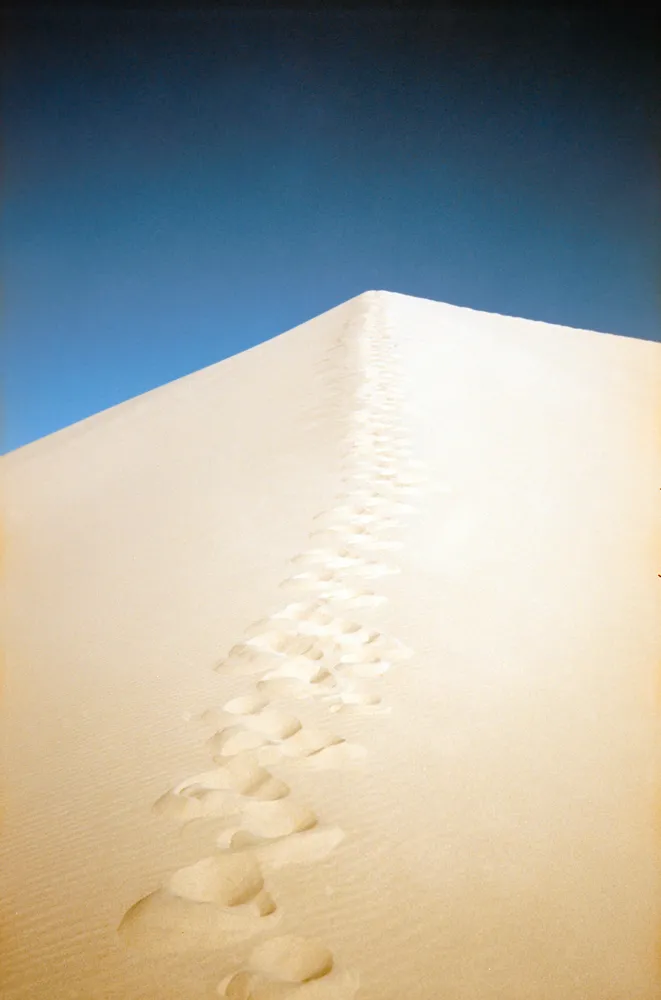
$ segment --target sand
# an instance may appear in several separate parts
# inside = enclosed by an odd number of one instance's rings
[[[228,1000],[656,1000],[661,994],[661,606],[661,347],[657,344],[498,316],[390,293],[370,291],[259,347],[118,406],[4,457],[5,502],[3,759],[4,807],[0,840],[2,1000],[173,1000],[224,997]]]

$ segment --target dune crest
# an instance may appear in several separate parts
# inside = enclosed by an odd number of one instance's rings
[[[659,553],[661,549],[661,351],[658,345],[497,316],[386,292],[368,292],[263,345],[6,456],[7,550],[6,819],[0,842],[4,920],[2,998],[161,1000],[217,996],[232,1000],[382,1000],[407,995],[472,1000],[519,996],[559,1000],[655,1000],[661,991],[661,849],[657,819],[661,793]]]

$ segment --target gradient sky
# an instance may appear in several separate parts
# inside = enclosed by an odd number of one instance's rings
[[[656,140],[660,124],[651,33],[652,24],[596,15],[479,14],[407,15],[388,13],[271,14],[147,12],[145,5],[129,14],[80,8],[55,14],[12,14],[5,51],[3,133],[5,172],[2,222],[5,344],[5,450],[13,449],[84,417],[266,340],[369,288],[385,289],[495,312],[644,338],[660,339],[658,243],[661,214]]]

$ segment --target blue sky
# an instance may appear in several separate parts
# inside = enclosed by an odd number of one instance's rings
[[[5,168],[2,232],[5,344],[5,450],[13,449],[78,420],[276,335],[365,290],[381,288],[496,312],[644,338],[659,339],[658,233],[661,216],[656,140],[659,118],[654,98],[654,61],[644,25],[579,16],[393,15],[259,15],[83,12],[82,8],[56,17],[13,15],[5,61],[3,133]]]

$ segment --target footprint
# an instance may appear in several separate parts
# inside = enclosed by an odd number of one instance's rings
[[[349,442],[341,453],[344,458],[349,458],[355,448],[366,447],[382,447],[390,445],[398,439],[393,432],[387,433],[367,427],[363,427],[355,430]]]
[[[260,759],[267,763],[277,763],[282,757],[303,759],[316,754],[330,747],[344,742],[342,738],[320,730],[303,728],[291,737],[278,744],[262,748]]]
[[[201,793],[218,793],[220,802],[221,793],[225,793],[228,810],[236,801],[226,796],[231,795],[267,800],[276,800],[286,797],[290,791],[287,784],[274,776],[259,764],[253,755],[244,753],[230,758],[222,763],[220,767],[187,779],[174,788],[167,796],[198,801]],[[168,797],[164,796],[157,802],[161,802]]]
[[[358,531],[345,535],[345,541],[349,544],[358,546],[375,551],[396,551],[404,548],[403,543],[397,540],[387,540],[379,539],[369,535],[365,532]]]
[[[265,872],[275,871],[291,865],[308,865],[324,859],[335,849],[344,838],[344,832],[338,827],[322,827],[318,825],[311,828],[276,838],[259,838],[238,827],[223,831],[216,840],[219,847],[235,851],[249,850],[254,854]]]
[[[258,731],[251,731],[239,726],[230,726],[214,734],[208,742],[209,750],[215,755],[220,758],[230,757],[241,754],[247,751],[255,750],[269,742],[269,738],[264,734]]]
[[[258,713],[245,717],[242,724],[251,731],[262,734],[272,740],[286,740],[300,731],[302,727],[300,720],[294,716],[276,709],[266,709]]]
[[[345,684],[330,708],[330,712],[336,712],[347,708],[369,712],[380,712],[389,711],[382,707],[382,697],[362,681],[352,681]]]
[[[320,526],[331,530],[340,531],[351,525],[365,526],[378,524],[380,519],[378,514],[373,508],[343,505],[329,510],[314,519]]]
[[[335,498],[344,501],[346,506],[352,506],[358,509],[364,509],[377,514],[386,510],[387,506],[391,506],[393,502],[390,498],[385,496],[369,487],[366,487],[348,491],[339,495]]]
[[[314,601],[304,602],[294,602],[272,615],[273,619],[278,620],[283,619],[289,621],[296,621],[303,620],[316,613],[323,610],[323,602],[318,599]]]
[[[409,454],[409,450],[397,445],[390,444],[386,445],[366,444],[354,447],[346,458],[350,458],[354,467],[360,465],[371,465],[386,464],[394,467],[404,464]]]
[[[334,633],[335,641],[339,644],[343,646],[361,647],[377,641],[381,634],[375,630],[349,622],[344,622],[340,630]]]
[[[171,790],[156,800],[152,808],[155,813],[182,823],[188,823],[194,820],[213,818],[230,818],[238,812],[237,800],[226,792],[193,785],[181,791]]]
[[[266,695],[275,698],[288,698],[296,700],[319,699],[328,701],[337,687],[337,680],[330,671],[322,671],[311,681],[306,681],[296,677],[288,676],[267,676],[258,682],[257,688]]]
[[[272,622],[267,621],[262,632],[261,622],[259,633],[232,647],[226,659],[216,666],[217,671],[237,672],[243,674],[252,674],[273,665],[274,659],[284,656],[304,656],[312,659],[321,658],[323,654],[315,648],[315,644],[310,638],[272,629]]]
[[[233,675],[247,676],[257,673],[268,666],[273,660],[273,655],[269,652],[259,648],[244,641],[233,646],[225,659],[216,664],[213,669],[217,672]]]
[[[316,593],[317,603],[321,605],[327,605],[338,602],[348,603],[355,607],[373,607],[386,602],[386,598],[366,589],[357,589],[349,586],[343,578],[336,578],[329,582],[319,582],[315,577],[315,573],[299,575],[307,577],[307,581],[302,579],[297,579],[298,589],[313,589]],[[295,589],[292,585],[291,589]]]
[[[174,953],[216,951],[220,945],[231,945],[247,939],[262,931],[272,930],[279,924],[281,917],[268,893],[262,890],[247,905],[230,908],[211,903],[195,902],[161,888],[138,901],[125,914],[118,928],[118,935],[128,947],[145,949],[167,954]]]
[[[284,590],[305,590],[319,593],[319,599],[326,599],[322,595],[333,592],[334,588],[343,586],[346,581],[346,573],[339,570],[332,571],[310,570],[292,575],[280,584],[280,588]]]
[[[395,550],[403,547],[401,542],[384,540],[379,539],[374,533],[382,528],[390,527],[393,525],[355,525],[345,524],[336,526],[329,526],[311,533],[309,537],[323,545],[331,546],[341,538],[346,545],[377,550]]]
[[[227,713],[241,716],[248,715],[252,715],[260,712],[268,706],[269,702],[266,698],[252,695],[232,699],[223,706],[223,711]]]
[[[392,666],[391,662],[380,655],[376,655],[370,660],[361,660],[357,661],[352,658],[345,662],[343,657],[337,668],[342,677],[352,677],[368,679],[374,679],[384,676]]]
[[[324,521],[330,518],[336,519],[342,517],[350,518],[362,516],[373,516],[374,512],[367,507],[358,503],[346,502],[338,502],[333,506],[317,514],[313,519],[314,522]]]
[[[413,474],[401,473],[397,476],[396,483],[398,487],[418,487],[423,485],[428,481],[427,477],[419,473]]]
[[[372,608],[387,602],[386,596],[376,594],[368,590],[359,590],[348,587],[339,587],[321,595],[330,602],[344,603],[353,608]]]
[[[354,414],[353,423],[360,429],[378,433],[391,434],[395,429],[394,423],[391,421],[368,411],[368,412]]]
[[[312,604],[294,604],[283,610],[278,617],[292,622],[292,628],[301,634],[332,638],[336,643],[357,643],[369,641],[371,633],[368,629],[358,623],[345,620],[334,616],[328,612],[322,604],[316,602]]]
[[[302,658],[286,660],[278,666],[273,668],[264,674],[257,686],[260,691],[265,693],[266,689],[264,683],[273,680],[285,680],[297,682],[310,686],[322,685],[332,682],[332,675],[328,667],[313,661],[307,661]]]
[[[347,760],[362,756],[362,748],[355,748],[342,738],[319,730],[303,728],[298,719],[281,726],[279,719],[276,726],[272,731],[269,724],[270,736],[258,730],[250,730],[239,727],[230,727],[216,734],[209,742],[215,761],[222,763],[228,758],[245,755],[246,750],[253,751],[258,767],[264,769],[269,765],[278,763],[287,758],[303,760],[318,756],[314,766],[333,767],[339,766]],[[264,784],[267,790],[271,787],[267,779],[277,782],[266,770],[266,776],[259,780],[251,773],[245,774],[245,787],[250,790],[254,786],[258,793]],[[342,751],[325,752],[337,746],[343,746]],[[284,797],[273,793],[270,798]],[[247,790],[244,795],[256,794]]]
[[[250,793],[250,789],[264,784],[272,777],[255,763],[251,765],[242,764],[232,770],[227,767],[205,772],[186,779],[155,801],[152,808],[155,813],[186,823],[193,820],[214,817],[219,818],[230,817],[236,814],[239,808],[237,796]],[[278,798],[288,793],[288,788],[284,783],[271,779],[273,783],[269,797]]]
[[[399,567],[388,565],[378,561],[365,561],[364,565],[357,570],[353,575],[367,579],[376,579],[384,576],[400,574],[401,570]]]
[[[230,726],[216,733],[209,741],[209,746],[216,759],[230,758],[248,751],[256,751],[273,744],[288,748],[283,751],[287,756],[297,755],[293,748],[306,746],[313,738],[308,730],[303,730],[301,722],[295,717],[276,710],[267,710],[254,716],[246,716],[242,726]],[[258,759],[263,755],[259,754]]]
[[[384,715],[390,714],[392,708],[383,705],[381,699],[377,696],[371,696],[376,700],[361,702],[342,702],[332,705],[329,710],[331,713],[347,715],[353,716]]]
[[[377,561],[369,560],[347,550],[323,549],[315,549],[296,558],[309,565],[317,565],[331,571],[342,570],[344,576],[361,576],[365,578],[373,578],[400,572],[399,568],[387,566]]]
[[[369,484],[378,484],[382,485],[389,482],[389,478],[386,474],[376,475],[372,470],[359,467],[347,471],[342,478],[342,482],[351,483],[355,482]]]
[[[218,988],[218,993],[227,1000],[352,1000],[358,990],[359,982],[358,977],[338,968],[331,952],[321,942],[292,935],[287,935],[267,940],[256,946],[251,953],[246,969],[225,979]]]
[[[283,801],[254,803],[249,804],[242,815],[242,828],[255,837],[266,840],[287,836],[314,828],[318,823],[317,817],[312,810],[288,799]]]
[[[334,963],[332,953],[318,941],[288,935],[266,941],[254,948],[250,957],[250,968],[275,980],[298,983],[319,979],[331,972]]]
[[[288,740],[282,743],[281,750],[285,756],[294,758],[311,756],[329,747],[343,742],[342,738],[319,730],[318,729],[302,729]]]
[[[342,768],[363,759],[366,755],[365,749],[357,744],[350,744],[343,738],[323,731],[311,729],[303,729],[288,740],[262,747],[259,752],[259,758],[262,765],[276,764],[287,758],[296,759],[300,765],[312,770],[325,770]]]
[[[257,683],[257,689],[270,697],[299,700],[303,700],[311,697],[310,684],[295,678],[285,677],[281,678],[275,677],[261,680]]]
[[[334,647],[339,647],[360,645],[371,642],[379,633],[359,623],[333,616],[329,613],[318,612],[312,617],[299,621],[296,626],[300,632],[317,636],[321,640],[331,641]],[[327,654],[332,655],[330,648]]]
[[[384,540],[364,532],[343,531],[341,538],[345,544],[355,547],[357,556],[358,551],[367,554],[373,552],[396,550],[403,547],[401,542]],[[332,546],[340,539],[332,532],[327,530],[314,533],[319,542],[327,546],[326,551],[330,551]],[[359,556],[351,567],[346,569],[346,573],[358,574],[362,572],[365,565],[370,561],[366,558]],[[334,561],[332,556],[327,559],[326,566],[332,566]]]
[[[195,903],[214,903],[224,907],[236,907],[253,901],[264,890],[264,880],[262,872],[256,859],[249,852],[237,853],[225,852],[205,858],[194,864],[180,869],[170,876],[165,886],[171,894]]]
[[[312,659],[318,658],[314,643],[307,637],[281,629],[273,628],[273,620],[266,620],[263,626],[264,630],[259,632],[248,639],[246,644],[252,648],[259,650],[267,650],[273,653],[294,656],[306,656]]]
[[[341,661],[343,663],[373,663],[379,660],[386,660],[390,663],[396,660],[410,660],[414,653],[402,642],[383,632],[375,631],[371,635],[370,641],[361,649],[351,650],[343,655]]]
[[[325,636],[312,629],[301,630],[299,623],[282,621],[279,627],[248,641],[261,655],[259,662],[263,677],[281,666],[290,665],[294,670],[293,676],[310,677],[325,669],[326,661],[334,656],[333,640],[331,636]]]
[[[326,565],[329,570],[357,566],[364,562],[362,557],[345,548],[340,549],[318,548],[313,548],[295,557],[290,561],[294,564],[317,564]]]
[[[256,639],[261,641],[255,643],[250,641],[250,645],[254,648],[260,646],[267,645],[262,641],[262,637],[272,634],[274,630],[274,620],[280,617],[280,613],[275,613],[269,617],[257,620],[246,627],[244,631],[245,641],[248,641]]]

